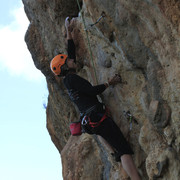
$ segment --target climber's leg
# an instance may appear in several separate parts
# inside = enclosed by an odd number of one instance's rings
[[[97,135],[99,135],[105,139],[113,149],[115,149],[118,154],[117,158],[116,159],[118,162],[121,158],[122,165],[124,169],[130,177],[133,180],[140,180],[137,169],[136,168],[132,158],[131,155],[133,152],[131,148],[126,140],[118,126],[116,125],[112,119],[108,118],[104,120],[99,127],[96,132]]]
[[[104,120],[98,128],[98,130],[96,132],[97,135],[99,135],[105,139],[108,143],[115,151],[115,156],[116,161],[120,162],[120,157],[125,154],[133,154],[133,152],[130,146],[126,140],[118,126],[115,123],[112,119],[108,118]]]
[[[140,178],[138,172],[131,156],[132,155],[126,154],[125,154],[121,156],[121,159],[122,165],[124,169],[130,177],[131,179],[132,180],[140,180]]]
[[[106,144],[105,145],[109,150],[111,153],[114,153],[114,149],[113,148],[102,136],[98,135],[97,136],[99,140],[102,144]]]

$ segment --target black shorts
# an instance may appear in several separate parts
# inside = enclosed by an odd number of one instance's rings
[[[90,127],[88,129],[90,130],[86,133],[99,135],[101,136],[113,147],[120,157],[125,154],[133,154],[133,151],[123,135],[121,131],[117,125],[116,126],[115,122],[109,117],[105,119],[99,126],[94,128]],[[102,114],[97,113],[90,116],[91,120],[92,121],[96,121],[97,123],[97,119],[99,120],[100,118],[98,117],[102,117],[104,115]],[[93,118],[97,117],[96,118],[96,119]]]

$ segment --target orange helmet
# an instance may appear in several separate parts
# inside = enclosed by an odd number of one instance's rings
[[[61,69],[62,65],[64,65],[66,60],[68,56],[64,54],[58,54],[60,55],[56,55],[52,60],[50,64],[50,67],[52,71],[55,75],[61,75]]]

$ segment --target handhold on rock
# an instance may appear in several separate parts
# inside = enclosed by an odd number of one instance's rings
[[[104,62],[104,67],[109,68],[112,66],[112,62],[110,57],[106,58],[106,60]]]
[[[163,176],[163,174],[168,166],[168,158],[165,159],[165,160],[161,162],[157,162],[156,166],[157,166],[158,173],[155,175],[154,175],[153,179],[155,179],[159,178]]]
[[[159,129],[166,127],[170,119],[171,114],[171,110],[167,103],[168,102],[162,101],[152,100],[149,107],[149,117],[150,121],[154,127],[158,128]]]

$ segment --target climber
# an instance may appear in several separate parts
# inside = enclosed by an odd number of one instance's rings
[[[84,126],[86,132],[90,134],[94,134],[102,136],[115,150],[117,157],[120,157],[115,159],[122,162],[123,167],[132,180],[140,180],[138,173],[131,156],[133,152],[123,135],[118,127],[111,118],[107,115],[105,119],[102,122],[102,117],[104,116],[105,112],[102,104],[97,99],[96,95],[100,94],[107,88],[112,85],[116,85],[116,84],[120,83],[121,78],[117,75],[113,76],[108,82],[96,86],[92,86],[89,82],[76,74],[76,67],[77,69],[76,63],[75,46],[72,38],[71,29],[74,19],[70,21],[68,16],[65,21],[65,27],[67,32],[68,50],[68,55],[60,54],[54,57],[50,63],[50,67],[52,71],[56,76],[63,77],[63,81],[66,88],[71,99],[77,106],[79,110],[82,117],[82,120],[86,119],[86,122]],[[87,119],[84,117],[88,117]]]

